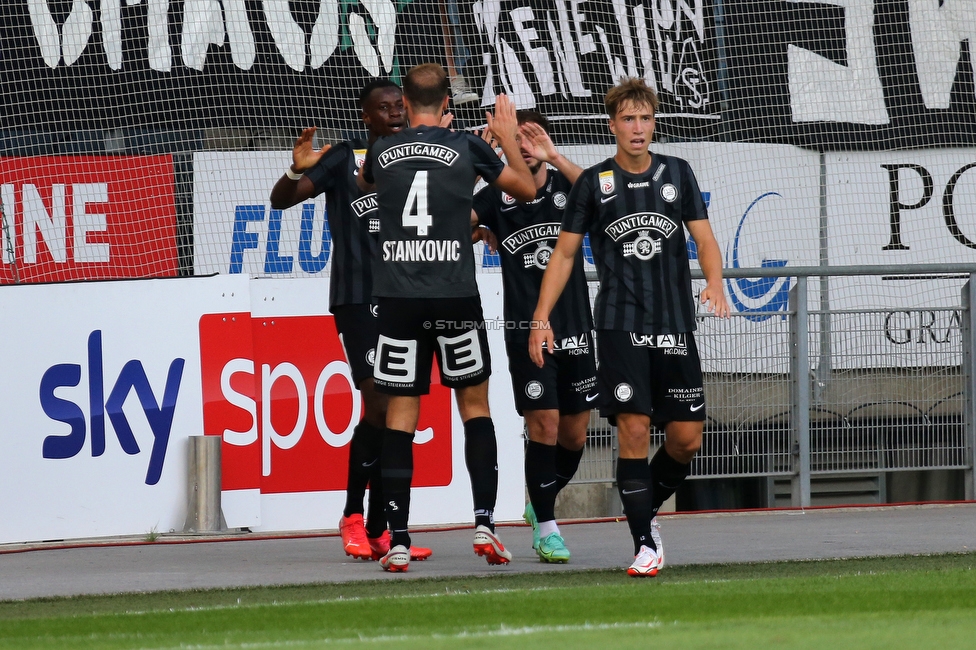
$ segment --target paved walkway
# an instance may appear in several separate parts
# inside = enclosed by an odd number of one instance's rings
[[[570,565],[540,564],[531,549],[531,531],[525,526],[499,526],[498,533],[516,557],[510,565],[492,568],[471,552],[472,529],[427,531],[413,534],[414,544],[432,547],[434,554],[429,561],[412,563],[408,573],[395,576],[382,572],[377,563],[353,561],[343,555],[337,536],[321,534],[303,537],[260,538],[256,535],[238,535],[185,543],[163,536],[160,543],[130,543],[138,540],[114,540],[115,546],[102,542],[68,548],[48,544],[29,547],[0,546],[0,600],[53,596],[209,588],[497,574],[627,567],[632,559],[630,536],[625,521],[564,524],[561,528],[573,555]],[[796,510],[709,514],[680,514],[660,517],[669,565],[965,552],[976,550],[976,503],[961,504]]]

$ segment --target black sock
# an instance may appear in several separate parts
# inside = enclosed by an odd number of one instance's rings
[[[493,511],[496,503],[498,482],[497,449],[494,426],[490,417],[480,417],[471,419],[464,423],[465,443],[465,459],[470,478],[472,488],[475,519],[475,525],[483,525],[494,531]]]
[[[368,508],[365,527],[368,537],[379,537],[387,529],[387,525],[382,477],[382,471],[380,459],[386,429],[378,428],[365,422],[362,422],[370,433],[368,437],[369,444],[376,461],[370,467]]]
[[[557,491],[561,491],[572,479],[576,473],[583,454],[583,447],[575,451],[567,449],[557,442],[556,446],[555,463],[557,483]]]
[[[381,468],[386,514],[391,533],[391,547],[402,545],[410,548],[410,538],[408,532],[408,526],[411,484],[413,472],[413,442],[414,434],[386,428],[383,443],[381,461]]]
[[[663,503],[672,496],[683,480],[690,474],[691,468],[690,463],[686,464],[680,463],[674,459],[666,452],[665,447],[661,446],[655,454],[650,463],[651,472],[654,480],[653,484],[652,517],[656,515]]]
[[[641,546],[647,546],[656,550],[656,546],[651,537],[651,527],[652,481],[651,470],[647,459],[631,459],[617,458],[617,477],[618,489],[623,507],[634,542],[635,556],[639,551]]]
[[[529,440],[526,448],[524,462],[524,469],[527,489],[529,497],[538,521],[550,521],[555,519],[554,512],[554,504],[558,490],[558,480],[556,472],[555,462],[557,451],[555,445],[547,445]]]
[[[364,514],[363,502],[366,489],[371,477],[374,466],[378,464],[379,452],[382,439],[382,430],[378,430],[362,420],[356,426],[350,443],[345,507],[342,516],[347,517],[355,513]]]

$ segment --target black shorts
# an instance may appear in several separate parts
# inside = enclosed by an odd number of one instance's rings
[[[602,330],[597,333],[599,364],[599,387],[606,399],[600,410],[614,424],[618,413],[639,413],[651,416],[654,425],[661,428],[670,421],[703,421],[706,413],[700,360],[693,333],[666,335],[647,335],[618,331]]]
[[[491,373],[490,357],[480,296],[459,298],[378,298],[379,310],[379,332],[373,376],[378,391],[388,394],[410,396],[428,394],[433,354],[437,355],[442,385],[452,388],[460,388],[479,384],[487,380]]]
[[[544,353],[545,363],[543,368],[536,367],[528,355],[528,339],[517,339],[506,343],[516,407],[520,416],[527,410],[558,409],[561,415],[569,415],[583,412],[597,406],[598,397],[596,370],[591,333],[585,333],[557,341],[553,354]]]
[[[332,311],[336,327],[352,374],[353,380],[357,387],[366,379],[372,378],[376,344],[379,330],[379,322],[376,305],[353,304],[334,307]]]

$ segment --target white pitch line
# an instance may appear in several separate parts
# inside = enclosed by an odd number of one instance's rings
[[[234,648],[253,650],[264,648],[289,648],[325,644],[335,644],[382,643],[416,641],[427,639],[448,640],[475,639],[520,636],[547,633],[601,631],[633,629],[655,629],[661,626],[660,622],[646,622],[564,625],[510,627],[503,625],[498,628],[486,630],[465,630],[452,634],[377,636],[370,637],[361,635],[357,638],[325,638],[302,640],[254,643],[207,645],[193,645],[183,644],[164,649],[153,648],[150,650],[216,650]]]

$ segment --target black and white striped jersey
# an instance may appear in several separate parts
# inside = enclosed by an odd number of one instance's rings
[[[378,240],[379,224],[374,193],[363,195],[356,184],[356,175],[364,163],[368,146],[367,141],[358,139],[337,144],[324,154],[318,163],[304,173],[314,185],[316,195],[325,193],[327,218],[332,240],[330,290],[330,309],[347,304],[367,304],[371,301],[373,277],[371,266]]]
[[[684,222],[707,218],[707,211],[696,179],[688,163],[680,158],[654,154],[648,172],[636,175],[623,171],[612,158],[586,170],[572,189],[562,226],[565,231],[582,234],[588,232],[600,285],[594,308],[595,328],[650,334],[672,334],[694,331],[696,308],[692,291]]]
[[[557,239],[572,183],[559,171],[550,169],[545,183],[532,202],[524,203],[494,187],[485,187],[474,198],[474,208],[480,223],[491,229],[497,237],[503,277],[506,340],[527,340],[544,272]],[[577,254],[572,274],[550,317],[550,322],[557,340],[591,331],[593,327],[581,249]]]
[[[436,298],[466,297],[480,295],[475,278],[470,219],[475,180],[480,174],[488,183],[496,180],[504,166],[492,149],[479,137],[438,127],[407,128],[399,133],[378,139],[370,149],[363,170],[365,180],[376,185],[380,229],[378,249],[375,260],[373,295],[381,297]]]

